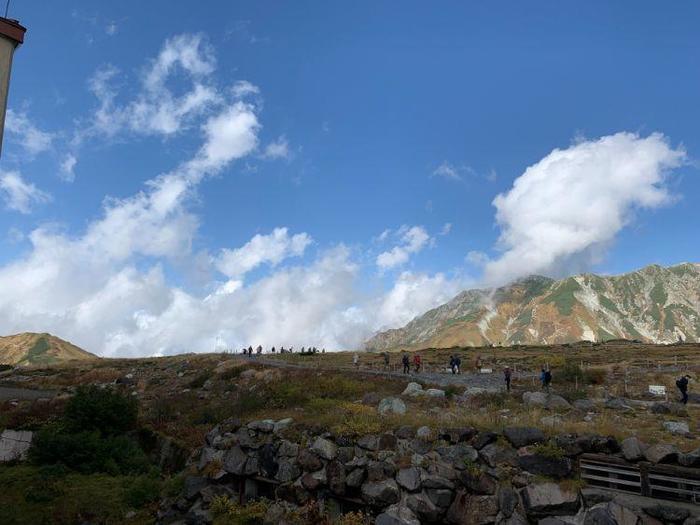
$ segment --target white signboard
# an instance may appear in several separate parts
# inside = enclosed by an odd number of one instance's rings
[[[662,385],[649,385],[648,390],[649,388],[649,393],[655,395],[664,396],[666,393],[666,387]]]
[[[480,371],[480,373],[485,374],[489,374],[493,372],[494,371],[490,368],[481,368]]]

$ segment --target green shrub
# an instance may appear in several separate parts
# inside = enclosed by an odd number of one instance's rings
[[[133,508],[138,509],[142,508],[158,499],[160,495],[161,483],[159,479],[147,476],[139,476],[130,482],[124,494],[124,500],[126,504]]]
[[[92,386],[80,386],[73,397],[67,403],[63,418],[66,429],[70,432],[77,432],[96,431],[105,436],[116,435],[134,429],[137,423],[138,407],[137,400],[130,396],[123,395],[113,390],[100,388]]]

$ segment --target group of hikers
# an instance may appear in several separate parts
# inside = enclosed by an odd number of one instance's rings
[[[259,346],[254,350],[252,346],[247,347],[242,349],[242,354],[251,357],[255,354],[260,356],[264,351],[262,346]],[[315,346],[311,347],[302,347],[299,353],[303,355],[322,353],[325,353],[325,347],[319,351]],[[290,346],[287,350],[283,345],[279,350],[279,354],[290,353],[294,353],[294,349]],[[273,346],[269,351],[273,354],[278,353],[277,349]]]

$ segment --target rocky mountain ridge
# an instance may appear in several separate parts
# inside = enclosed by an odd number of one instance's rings
[[[672,343],[680,340],[700,342],[700,263],[685,263],[669,267],[651,265],[637,271],[617,276],[583,274],[559,280],[538,276],[530,276],[496,289],[477,289],[463,291],[447,303],[416,318],[403,327],[378,333],[365,344],[368,349],[377,350],[407,348],[528,344],[560,344],[584,340],[599,341],[621,338],[638,340],[648,343]]]

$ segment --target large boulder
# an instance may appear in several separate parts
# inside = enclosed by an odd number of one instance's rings
[[[377,410],[382,415],[386,415],[395,414],[402,415],[406,413],[406,405],[401,399],[392,397],[388,397],[383,399],[379,402]]]
[[[505,518],[510,518],[513,514],[519,503],[519,498],[517,492],[508,486],[502,486],[498,491],[497,498],[499,510]]]
[[[621,442],[621,450],[624,458],[628,461],[634,462],[639,460],[643,458],[645,445],[635,436],[627,438]]]
[[[247,454],[238,446],[234,446],[225,454],[223,462],[223,470],[235,475],[244,475],[246,463],[248,459]]]
[[[539,517],[569,515],[576,514],[580,506],[579,496],[577,492],[572,490],[564,490],[557,483],[546,482],[548,483],[532,484],[525,487],[522,493],[523,501],[528,515],[535,518]]]
[[[420,518],[421,522],[433,523],[438,521],[445,510],[440,508],[431,500],[425,492],[420,493],[410,494],[406,499],[406,504],[411,511],[412,511]]]
[[[515,447],[519,448],[541,442],[545,441],[545,437],[543,433],[540,429],[532,427],[508,427],[503,430],[504,437]]]
[[[438,398],[444,398],[446,395],[444,390],[432,388],[430,389],[425,390],[425,394],[427,397]]]
[[[415,467],[407,467],[409,468],[400,469],[396,476],[397,483],[406,490],[410,492],[417,491],[421,485],[421,473],[419,469]]]
[[[375,525],[420,525],[420,521],[416,517],[414,513],[407,507],[399,505],[391,505],[375,518]]]
[[[317,471],[323,467],[323,463],[319,457],[315,454],[308,450],[303,450],[298,453],[297,462],[304,471],[311,472]]]
[[[547,400],[547,394],[544,392],[524,392],[522,396],[523,403],[527,406],[534,407],[545,407]]]
[[[687,417],[688,413],[684,405],[679,403],[667,402],[659,402],[653,404],[650,409],[651,413],[658,414],[671,415],[679,417]]]
[[[618,525],[617,521],[611,514],[608,509],[607,505],[600,505],[587,510],[583,521],[583,525]]]
[[[482,470],[471,468],[461,472],[459,476],[459,480],[470,493],[482,495],[494,495],[497,489],[497,480]]]
[[[503,447],[495,443],[491,443],[480,450],[479,454],[490,467],[495,467],[501,464],[505,464],[513,466],[517,466],[517,454],[515,450],[509,447]]]
[[[590,412],[595,410],[596,406],[592,400],[588,399],[578,399],[573,402],[573,407],[578,410],[585,412]]]
[[[385,507],[398,502],[400,498],[400,490],[394,479],[389,479],[376,482],[367,482],[362,485],[361,492],[363,500],[372,505],[378,507]]]
[[[679,454],[678,449],[672,445],[660,443],[650,446],[644,450],[644,456],[650,463],[672,463],[677,461]]]
[[[333,460],[337,455],[337,446],[332,442],[322,437],[317,437],[310,449],[320,457],[327,460]]]
[[[571,460],[566,457],[556,457],[539,454],[532,454],[518,457],[518,465],[521,469],[536,475],[545,476],[550,478],[561,479],[569,477],[573,469]]]
[[[480,496],[469,494],[465,490],[460,490],[457,494],[445,517],[447,523],[455,525],[482,525],[494,523],[498,514],[498,506],[496,500],[493,496]]]
[[[606,401],[604,405],[607,409],[624,411],[629,412],[634,410],[627,402],[624,398],[611,398]]]
[[[421,384],[414,382],[410,382],[402,393],[401,396],[408,396],[415,397],[424,394],[423,389]]]

